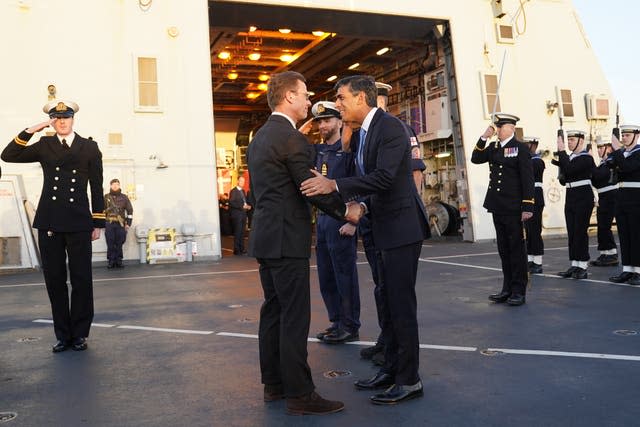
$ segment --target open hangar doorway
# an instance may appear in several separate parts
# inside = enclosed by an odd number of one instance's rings
[[[238,176],[246,174],[246,148],[252,135],[266,120],[270,113],[266,100],[266,87],[270,75],[288,70],[300,72],[306,79],[312,102],[333,99],[335,81],[348,75],[367,74],[392,86],[387,109],[415,131],[427,169],[424,174],[422,196],[428,211],[433,235],[462,235],[465,240],[473,240],[471,221],[467,221],[468,203],[466,168],[460,124],[451,39],[447,20],[285,6],[272,6],[242,2],[209,0],[210,47],[219,194],[228,193]],[[311,142],[319,142],[318,132],[311,132]]]

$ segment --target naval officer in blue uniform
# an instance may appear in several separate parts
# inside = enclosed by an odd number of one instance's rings
[[[325,303],[331,325],[316,335],[324,343],[337,344],[355,340],[359,338],[360,319],[360,304],[358,278],[356,264],[357,256],[356,251],[357,245],[356,226],[342,220],[337,220],[319,210],[317,220],[317,241],[316,248],[317,264],[321,295]],[[340,134],[342,126],[340,115],[333,102],[319,101],[312,108],[313,119],[317,124],[323,143],[316,145],[316,169],[331,180],[355,175],[355,165],[352,152],[344,151]]]

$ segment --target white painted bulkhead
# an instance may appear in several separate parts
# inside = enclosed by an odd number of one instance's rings
[[[152,227],[176,226],[191,222],[197,225],[199,255],[214,257],[221,256],[216,185],[207,8],[216,5],[205,0],[176,1],[154,0],[146,12],[133,0],[89,2],[81,0],[47,1],[43,0],[5,1],[0,6],[0,22],[9,36],[0,49],[4,62],[0,87],[5,102],[0,103],[0,141],[9,141],[22,129],[47,118],[40,109],[47,101],[47,86],[54,83],[59,97],[75,100],[81,108],[76,118],[75,131],[98,140],[105,162],[105,188],[115,172],[131,177],[136,194],[134,222]],[[293,6],[447,19],[451,28],[468,183],[473,241],[494,238],[492,222],[482,205],[488,182],[488,166],[469,163],[475,141],[490,122],[481,87],[481,73],[499,73],[504,52],[506,56],[500,93],[502,110],[519,115],[525,135],[539,136],[541,150],[555,151],[555,135],[558,124],[557,114],[548,114],[545,101],[557,102],[557,88],[572,90],[575,121],[565,121],[565,128],[589,129],[585,111],[584,94],[610,94],[609,86],[576,16],[570,0],[532,0],[524,3],[527,30],[511,44],[496,43],[495,22],[510,23],[521,4],[518,0],[502,0],[505,17],[497,20],[490,0],[454,0],[434,2],[411,0],[392,2],[380,0],[324,0],[284,1],[262,0],[261,5]],[[159,112],[136,112],[134,66],[137,55],[157,57],[160,104]],[[564,190],[555,180],[557,169],[547,159],[544,190],[561,196],[547,201],[543,223],[547,234],[564,233]],[[2,164],[3,174],[22,174],[30,201],[37,204],[42,179],[39,165]],[[136,244],[131,233],[126,246],[126,259],[137,258]],[[95,243],[95,260],[104,260],[104,239]],[[109,134],[122,134],[122,145],[109,145]],[[602,135],[610,135],[611,117],[608,124],[599,121]],[[513,24],[523,29],[522,15]],[[169,167],[156,169],[160,160]]]

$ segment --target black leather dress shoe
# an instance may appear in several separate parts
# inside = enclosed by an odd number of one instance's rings
[[[423,395],[423,389],[421,381],[419,381],[413,385],[394,385],[383,392],[375,395],[370,398],[372,403],[380,405],[390,405],[397,404],[403,401],[418,397]]]
[[[358,389],[363,390],[373,390],[377,389],[388,388],[395,384],[395,379],[392,375],[382,372],[378,372],[375,376],[369,379],[361,380],[354,382],[354,386]]]
[[[75,351],[83,351],[87,349],[88,347],[86,338],[77,338],[73,340],[72,345],[72,349]]]
[[[525,304],[525,296],[521,294],[516,294],[514,293],[508,298],[507,303],[508,305],[515,306],[519,306]]]
[[[633,273],[633,276],[626,282],[630,285],[636,286],[640,286],[640,274],[636,273]]]
[[[52,352],[56,353],[58,352],[62,352],[66,350],[70,347],[69,343],[67,341],[59,340],[52,347]]]
[[[570,268],[563,272],[558,272],[557,275],[564,278],[568,278],[571,277],[575,270],[579,268],[576,266],[571,266]]]
[[[331,326],[316,334],[316,338],[320,340],[322,340],[325,336],[330,334],[337,330],[337,326]]]
[[[512,294],[508,291],[501,291],[500,293],[496,294],[492,294],[487,298],[490,300],[497,303],[501,303],[507,301],[509,297]]]
[[[588,276],[587,270],[582,268],[577,267],[572,274],[571,277],[575,279],[586,279]]]
[[[529,268],[529,272],[532,274],[541,274],[543,273],[543,269],[541,264],[537,264],[532,262],[530,267]]]
[[[362,358],[368,360],[372,359],[375,354],[379,353],[384,351],[384,345],[378,342],[373,346],[364,348],[360,352],[361,359]]]
[[[331,333],[326,335],[322,338],[322,342],[330,344],[338,344],[348,342],[355,341],[359,339],[359,335],[357,332],[353,333],[338,329]]]
[[[609,281],[616,283],[624,283],[626,282],[633,277],[634,273],[626,271],[624,271],[618,275],[610,277]]]
[[[590,267],[591,266],[603,267],[610,266],[617,266],[619,263],[617,255],[600,255],[597,259],[589,262]]]

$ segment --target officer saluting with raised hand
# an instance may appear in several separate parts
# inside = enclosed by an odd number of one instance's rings
[[[616,243],[611,229],[615,212],[616,200],[618,191],[617,174],[613,173],[609,159],[613,150],[610,142],[605,141],[599,136],[596,141],[600,164],[593,169],[591,179],[592,185],[596,190],[598,194],[597,211],[597,234],[599,257],[595,260],[589,262],[590,266],[604,267],[605,266],[618,266],[618,260]]]
[[[614,151],[610,157],[610,161],[618,176],[619,186],[616,204],[616,219],[619,237],[623,270],[619,275],[613,276],[609,280],[616,283],[627,283],[631,285],[640,285],[640,251],[634,248],[640,238],[640,225],[638,221],[640,214],[640,146],[638,142],[640,135],[640,126],[630,125],[621,125],[620,130],[622,138],[622,147],[616,137],[612,138],[612,144]]]
[[[568,238],[569,257],[571,264],[567,270],[557,273],[562,278],[586,279],[588,275],[587,268],[589,259],[588,236],[588,230],[590,219],[594,204],[594,196],[591,187],[591,174],[595,164],[593,158],[585,146],[585,132],[578,130],[568,130],[567,135],[567,142],[571,155],[567,154],[563,135],[559,132],[557,139],[558,159],[551,162],[558,166],[565,178],[566,194],[564,211]]]
[[[40,162],[44,176],[43,185],[33,225],[38,231],[38,240],[46,286],[51,304],[55,334],[58,341],[52,348],[52,352],[61,352],[71,347],[77,351],[85,350],[94,313],[92,282],[92,241],[100,238],[100,230],[105,227],[104,200],[102,192],[103,173],[101,153],[96,142],[82,137],[73,131],[74,115],[79,109],[76,103],[68,101],[53,101],[43,106],[43,111],[50,116],[50,120],[32,126],[24,130],[9,143],[0,156],[5,162],[22,163]],[[55,129],[56,135],[43,137],[34,144],[27,145],[33,134],[51,126]],[[70,302],[67,285],[67,258],[72,289]],[[91,188],[91,205],[87,195],[87,183]]]
[[[532,218],[534,205],[534,183],[533,168],[529,148],[515,137],[515,124],[520,120],[516,115],[496,112],[492,118],[497,131],[498,140],[487,145],[488,139],[492,137],[496,131],[492,125],[488,127],[478,141],[472,153],[471,161],[476,164],[489,163],[490,169],[490,180],[483,206],[492,214],[495,228],[498,250],[501,259],[504,278],[501,292],[489,296],[489,300],[499,303],[505,302],[516,307],[525,303],[527,279],[527,260],[523,228],[523,222]]]

